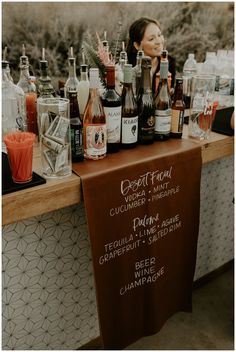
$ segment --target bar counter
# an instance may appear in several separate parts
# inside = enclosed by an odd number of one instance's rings
[[[2,196],[2,224],[5,225],[31,217],[39,215],[71,205],[80,203],[82,198],[81,189],[81,183],[80,179],[77,175],[73,174],[70,176],[62,179],[52,180],[47,179],[46,184],[30,188]],[[212,132],[208,141],[200,141],[196,140],[196,143],[201,144],[202,148],[202,160],[203,164],[232,155],[234,152],[234,137],[231,137]],[[35,147],[34,151],[33,170],[42,176],[40,154],[39,147]],[[188,128],[185,124],[183,138],[188,138]]]

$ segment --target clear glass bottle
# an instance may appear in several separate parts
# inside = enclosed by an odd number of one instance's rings
[[[155,110],[155,140],[162,141],[169,139],[170,135],[171,119],[171,99],[168,84],[168,61],[161,61],[160,66],[160,81],[157,94],[154,100]]]
[[[194,54],[189,52],[188,57],[184,64],[183,69],[183,75],[186,76],[192,76],[197,74],[197,63],[194,57]]]
[[[55,91],[51,82],[51,78],[48,75],[48,62],[45,58],[45,50],[43,47],[42,52],[42,60],[40,60],[40,74],[38,90],[39,94],[40,97],[47,98],[55,97]]]
[[[122,49],[120,53],[119,60],[119,64],[123,72],[124,68],[124,65],[127,64],[128,60],[127,54],[125,50],[125,44],[126,43],[122,42]]]
[[[122,148],[128,149],[136,147],[138,138],[138,111],[136,99],[135,99],[132,86],[133,76],[132,64],[126,64],[124,67],[124,81],[122,93],[122,109],[121,132],[121,144]]]
[[[190,53],[189,52],[188,57],[184,64],[183,69],[183,88],[184,100],[186,108],[189,109],[190,107],[191,92],[192,82],[192,77],[197,74],[197,63],[194,57],[194,53]]]
[[[5,72],[10,82],[12,82],[13,88],[14,88],[17,100],[17,113],[16,120],[18,129],[22,131],[27,131],[26,112],[26,108],[25,95],[23,90],[13,82],[13,77],[12,79],[9,63],[7,60],[7,47],[4,48],[3,62],[5,62]]]
[[[17,115],[17,99],[13,85],[8,76],[8,70],[7,68],[8,62],[4,61],[2,61],[2,139],[6,133],[13,132],[17,130],[17,125],[16,121]],[[2,149],[6,152],[6,148],[4,142],[2,142]]]
[[[145,55],[142,59],[142,63],[141,65],[142,69],[141,84],[140,82],[139,94],[137,99],[138,107],[138,142],[141,144],[151,144],[154,140],[155,116],[155,110],[154,106],[153,99],[151,84],[151,58]]]
[[[109,48],[109,44],[107,40],[107,33],[108,32],[104,31],[104,40],[102,42],[104,50],[104,62],[105,66],[107,63],[108,65],[110,61]]]
[[[113,153],[118,152],[120,148],[121,128],[121,99],[120,95],[116,92],[115,87],[115,65],[110,65],[106,67],[106,82],[107,88],[102,100],[105,114],[106,118],[107,128],[107,153]]]
[[[140,83],[141,79],[142,67],[141,69],[142,59],[144,57],[144,53],[143,50],[138,50],[136,58],[136,65],[137,66],[133,67],[133,89],[135,97],[137,97],[139,92]]]
[[[78,162],[84,160],[83,137],[83,121],[80,116],[78,97],[78,90],[79,82],[76,75],[76,68],[75,59],[73,56],[73,49],[71,46],[71,55],[68,60],[69,62],[69,76],[65,84],[65,97],[69,100],[70,110],[69,108],[70,124],[71,150],[72,154],[72,162]]]
[[[90,87],[89,98],[84,114],[83,125],[84,123],[84,158],[89,159],[95,160],[102,159],[106,156],[107,146],[106,147],[107,139],[107,135],[106,120],[104,110],[99,92],[100,83],[99,72],[97,68],[92,68],[89,70],[90,82]]]
[[[25,54],[25,49],[24,44],[22,50],[22,55],[20,58],[20,78],[17,84],[18,87],[22,88],[25,94],[26,104],[26,112],[27,128],[28,132],[32,132],[38,135],[37,112],[37,108],[36,104],[37,100],[36,86],[35,85],[33,81],[32,83],[31,77],[29,71],[29,62],[28,58]]]
[[[184,121],[184,117],[185,105],[183,99],[183,79],[181,78],[177,78],[176,80],[176,84],[174,94],[171,111],[171,132],[170,136],[173,138],[182,138],[183,127]]]
[[[88,101],[89,93],[89,87],[88,70],[88,66],[85,64],[83,64],[79,67],[81,67],[81,73],[80,80],[78,86],[78,98],[80,115],[81,119],[83,119],[84,111],[86,107]]]

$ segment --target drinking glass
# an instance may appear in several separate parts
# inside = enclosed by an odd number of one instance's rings
[[[43,174],[47,178],[60,178],[71,175],[72,171],[71,158],[70,129],[69,110],[69,100],[60,98],[38,98],[37,103],[38,120],[39,130],[40,144]]]
[[[215,86],[215,75],[194,75],[193,78],[192,83],[191,102],[190,107],[189,130],[189,136],[201,139],[208,139],[209,137],[215,113],[216,107],[218,104],[215,100],[215,94],[214,96]]]
[[[23,132],[17,131],[17,132],[5,134],[4,141],[6,145],[9,162],[11,169],[13,182],[18,183],[26,183],[32,181],[32,171],[33,149],[33,145],[36,135],[30,132]]]

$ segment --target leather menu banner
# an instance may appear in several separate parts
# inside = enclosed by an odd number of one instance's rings
[[[122,349],[142,337],[158,332],[170,316],[179,311],[192,311],[192,285],[195,267],[199,225],[201,158],[201,147],[194,142],[182,139],[177,141],[173,139],[166,142],[157,142],[148,146],[138,146],[132,150],[122,150],[118,153],[109,155],[104,160],[94,161],[87,160],[82,163],[73,164],[73,171],[81,176],[83,193],[89,231],[93,262],[101,337],[104,349]]]

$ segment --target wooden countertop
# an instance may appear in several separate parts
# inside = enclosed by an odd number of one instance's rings
[[[80,202],[82,197],[81,192],[81,183],[80,179],[77,175],[73,174],[72,175],[63,179],[53,180],[47,180],[46,184],[19,191],[2,196],[2,224],[5,225],[31,217],[50,212],[67,206],[76,204]],[[206,141],[199,141],[191,139],[202,146],[202,156],[203,164],[234,154],[234,137],[230,137],[216,133],[211,132],[210,139]],[[39,148],[35,146],[34,154],[33,170],[42,176]],[[185,124],[183,138],[188,138],[187,126]]]

